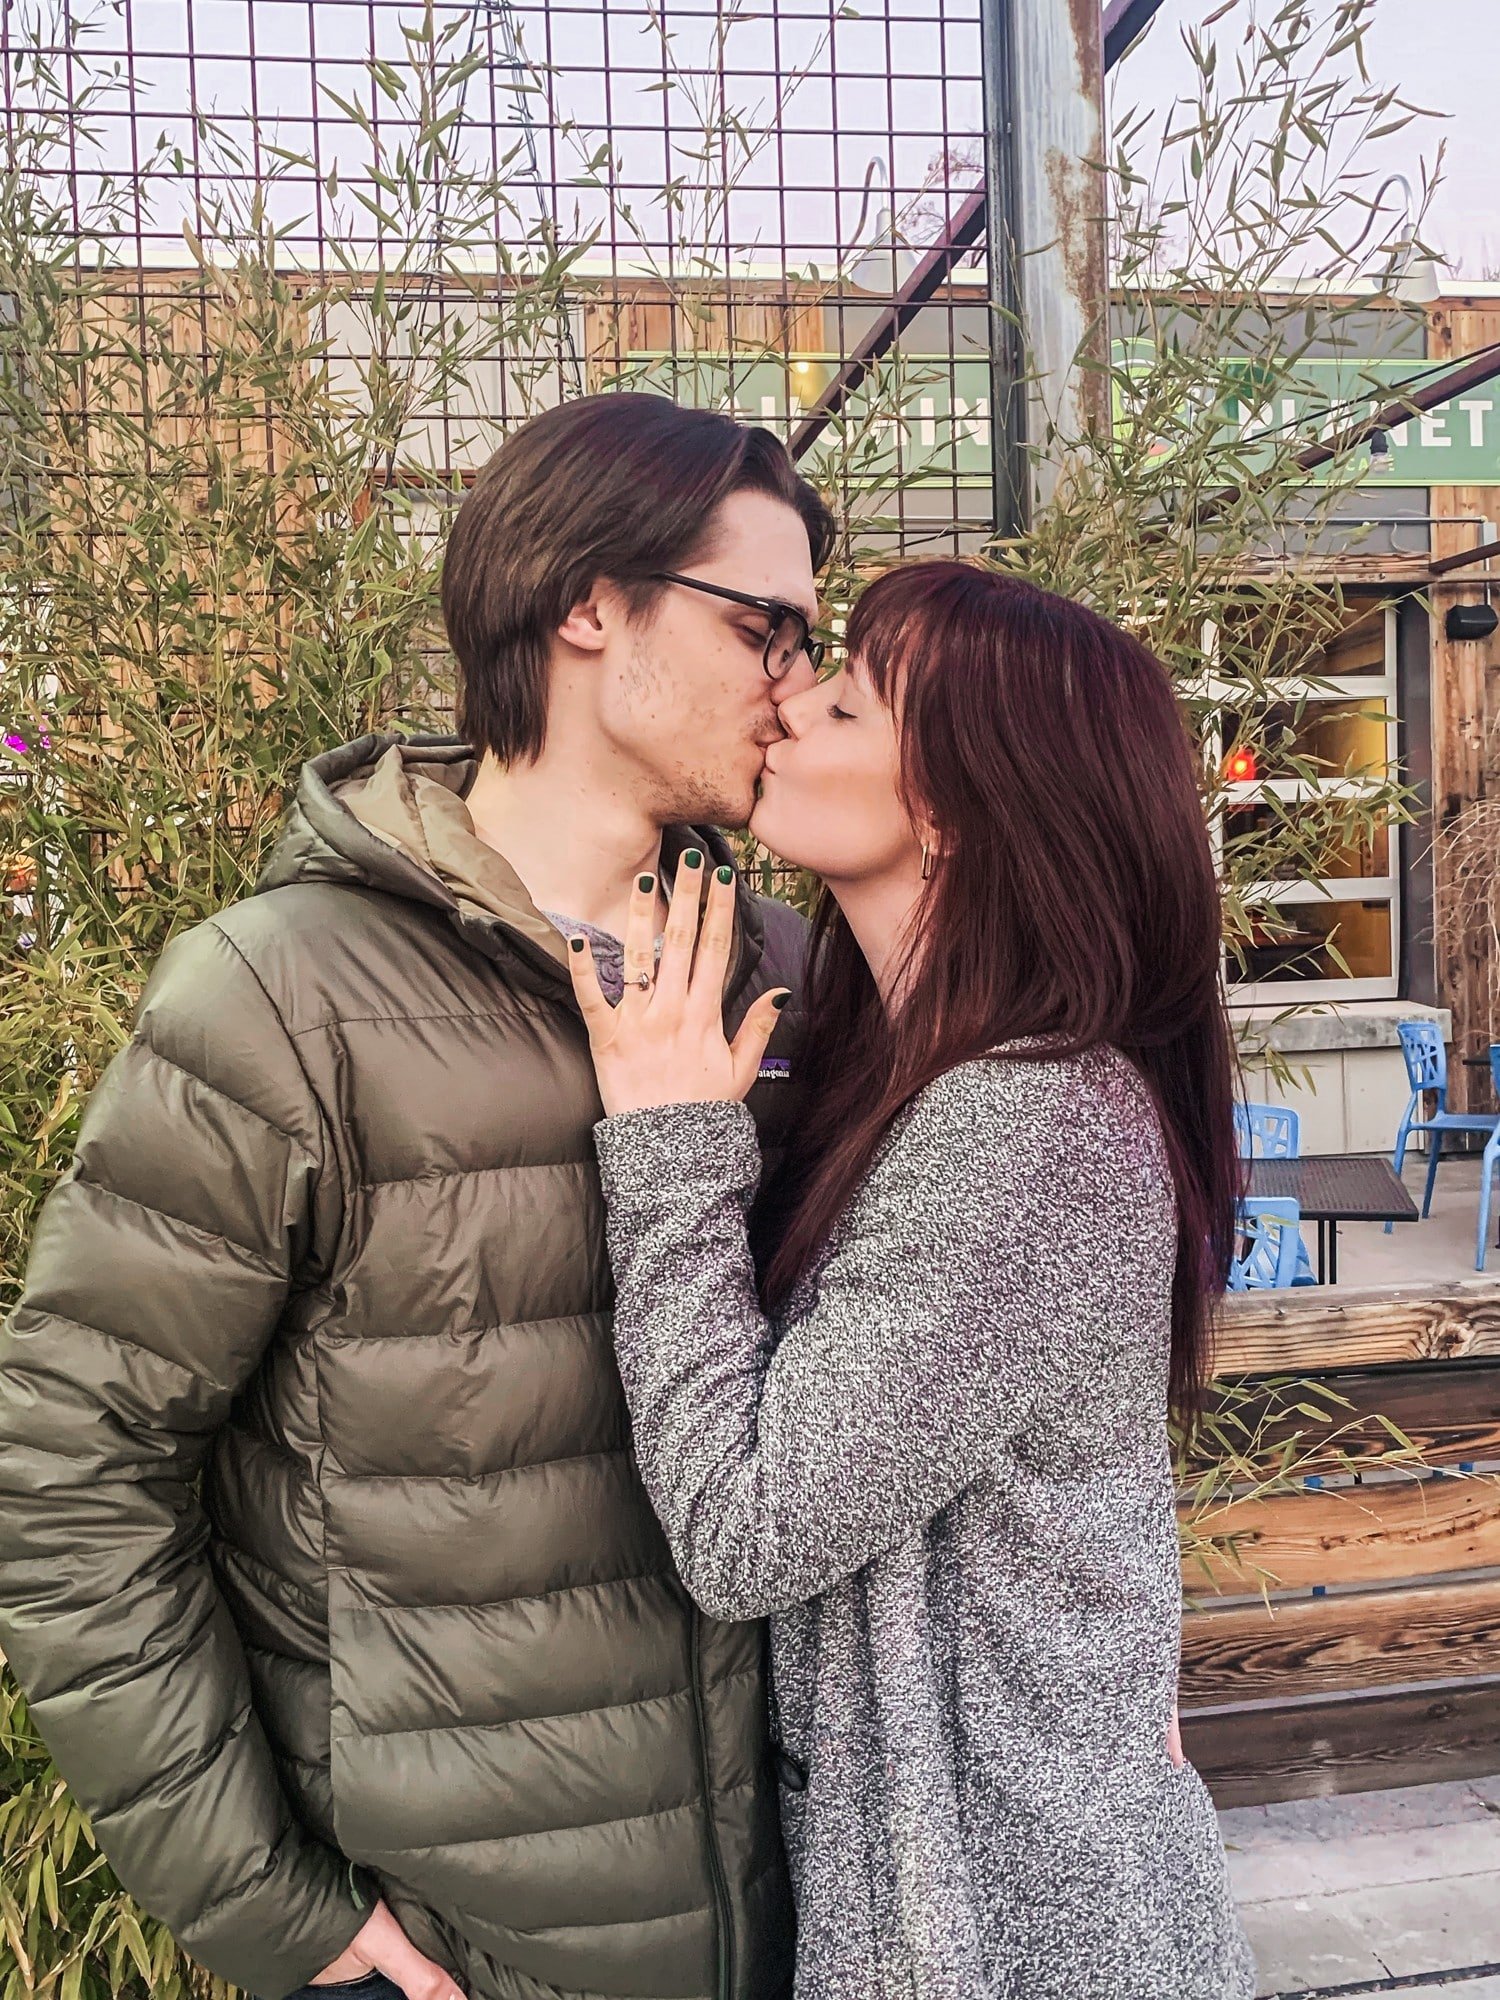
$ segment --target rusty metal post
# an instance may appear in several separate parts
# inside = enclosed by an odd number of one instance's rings
[[[1002,540],[1020,534],[1029,518],[1031,483],[1028,468],[1018,221],[1015,30],[1016,0],[981,0],[986,235],[990,316],[990,403],[994,536]]]
[[[1109,420],[1106,239],[1104,222],[1103,37],[1099,0],[990,0],[990,13],[1004,16],[1013,83],[1009,95],[1005,152],[1026,381],[1022,435],[1029,444],[1028,497],[1043,504],[1054,490],[1059,468],[1059,443],[1101,426]]]

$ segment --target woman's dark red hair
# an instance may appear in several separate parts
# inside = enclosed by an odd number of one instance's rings
[[[903,1105],[946,1069],[1020,1038],[1047,1038],[1037,1057],[1080,1054],[1104,1043],[1124,1052],[1145,1080],[1159,1112],[1174,1181],[1180,1227],[1173,1295],[1170,1404],[1190,1422],[1208,1373],[1211,1305],[1226,1283],[1240,1175],[1231,1115],[1235,1062],[1222,993],[1219,892],[1189,737],[1165,668],[1140,642],[1085,607],[1021,580],[960,561],[931,560],[891,569],[865,589],[848,621],[847,650],[897,717],[905,802],[939,836],[934,872],[917,916],[903,1003],[888,1017],[858,946],[826,892],[817,912],[808,995],[810,1115],[758,1206],[755,1231],[766,1308],[781,1307],[867,1171],[880,1140]],[[1130,1217],[1099,1216],[1101,1254]]]

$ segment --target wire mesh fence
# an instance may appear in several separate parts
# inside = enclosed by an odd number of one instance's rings
[[[5,261],[15,274],[7,421],[31,425],[48,463],[50,543],[25,511],[11,564],[38,606],[5,720],[23,758],[6,783],[40,785],[31,745],[58,721],[94,775],[66,788],[85,840],[76,879],[108,870],[115,906],[154,899],[153,829],[172,824],[170,801],[114,798],[103,771],[147,736],[196,746],[179,776],[183,795],[271,801],[297,742],[394,722],[416,728],[452,721],[451,680],[434,587],[444,519],[510,427],[564,398],[614,388],[647,388],[775,428],[836,503],[846,531],[836,571],[884,553],[970,549],[987,539],[992,496],[979,0],[610,0],[468,0],[456,6],[389,0],[25,0],[0,12]],[[252,768],[220,769],[218,714],[230,690],[288,738]],[[264,809],[235,807],[242,840],[247,880],[266,827]],[[11,907],[31,936],[40,906],[26,893]]]
[[[320,326],[334,370],[354,383],[375,364],[432,352],[457,319],[492,312],[505,334],[410,405],[375,474],[453,491],[483,462],[506,427],[557,398],[612,386],[649,386],[780,428],[879,545],[972,547],[989,513],[988,321],[983,239],[944,250],[983,182],[979,0],[776,0],[752,8],[729,0],[539,0],[431,6],[365,0],[126,0],[70,12],[50,4],[8,7],[0,31],[8,141],[53,122],[48,171],[77,238],[115,267],[122,299],[192,270],[197,246],[232,228],[271,244],[284,271],[361,278]],[[377,286],[398,291],[405,305],[389,355],[372,352],[365,306]],[[938,249],[943,282],[893,336],[892,314],[924,256]]]

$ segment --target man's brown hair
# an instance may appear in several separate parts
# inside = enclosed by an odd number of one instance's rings
[[[615,393],[572,401],[539,415],[507,438],[484,467],[454,519],[443,566],[442,603],[447,633],[459,667],[458,729],[476,748],[509,763],[537,758],[545,742],[550,648],[557,626],[602,577],[620,587],[633,613],[645,613],[663,588],[652,573],[683,568],[701,553],[715,509],[735,491],[756,491],[781,500],[797,512],[807,529],[814,571],[825,564],[835,537],[834,519],[816,491],[798,475],[786,446],[771,431],[645,393]]]

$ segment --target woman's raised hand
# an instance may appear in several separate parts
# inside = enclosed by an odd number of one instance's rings
[[[570,964],[575,992],[588,1030],[602,1101],[608,1115],[672,1104],[743,1099],[755,1079],[779,1011],[789,996],[785,990],[763,994],[750,1009],[731,1044],[723,1030],[723,992],[733,936],[735,893],[733,872],[725,866],[714,871],[703,903],[704,857],[698,849],[688,849],[678,864],[660,961],[655,959],[656,882],[650,874],[639,877],[632,895],[624,941],[624,995],[618,1007],[612,1007],[601,990],[588,939],[570,938]]]

